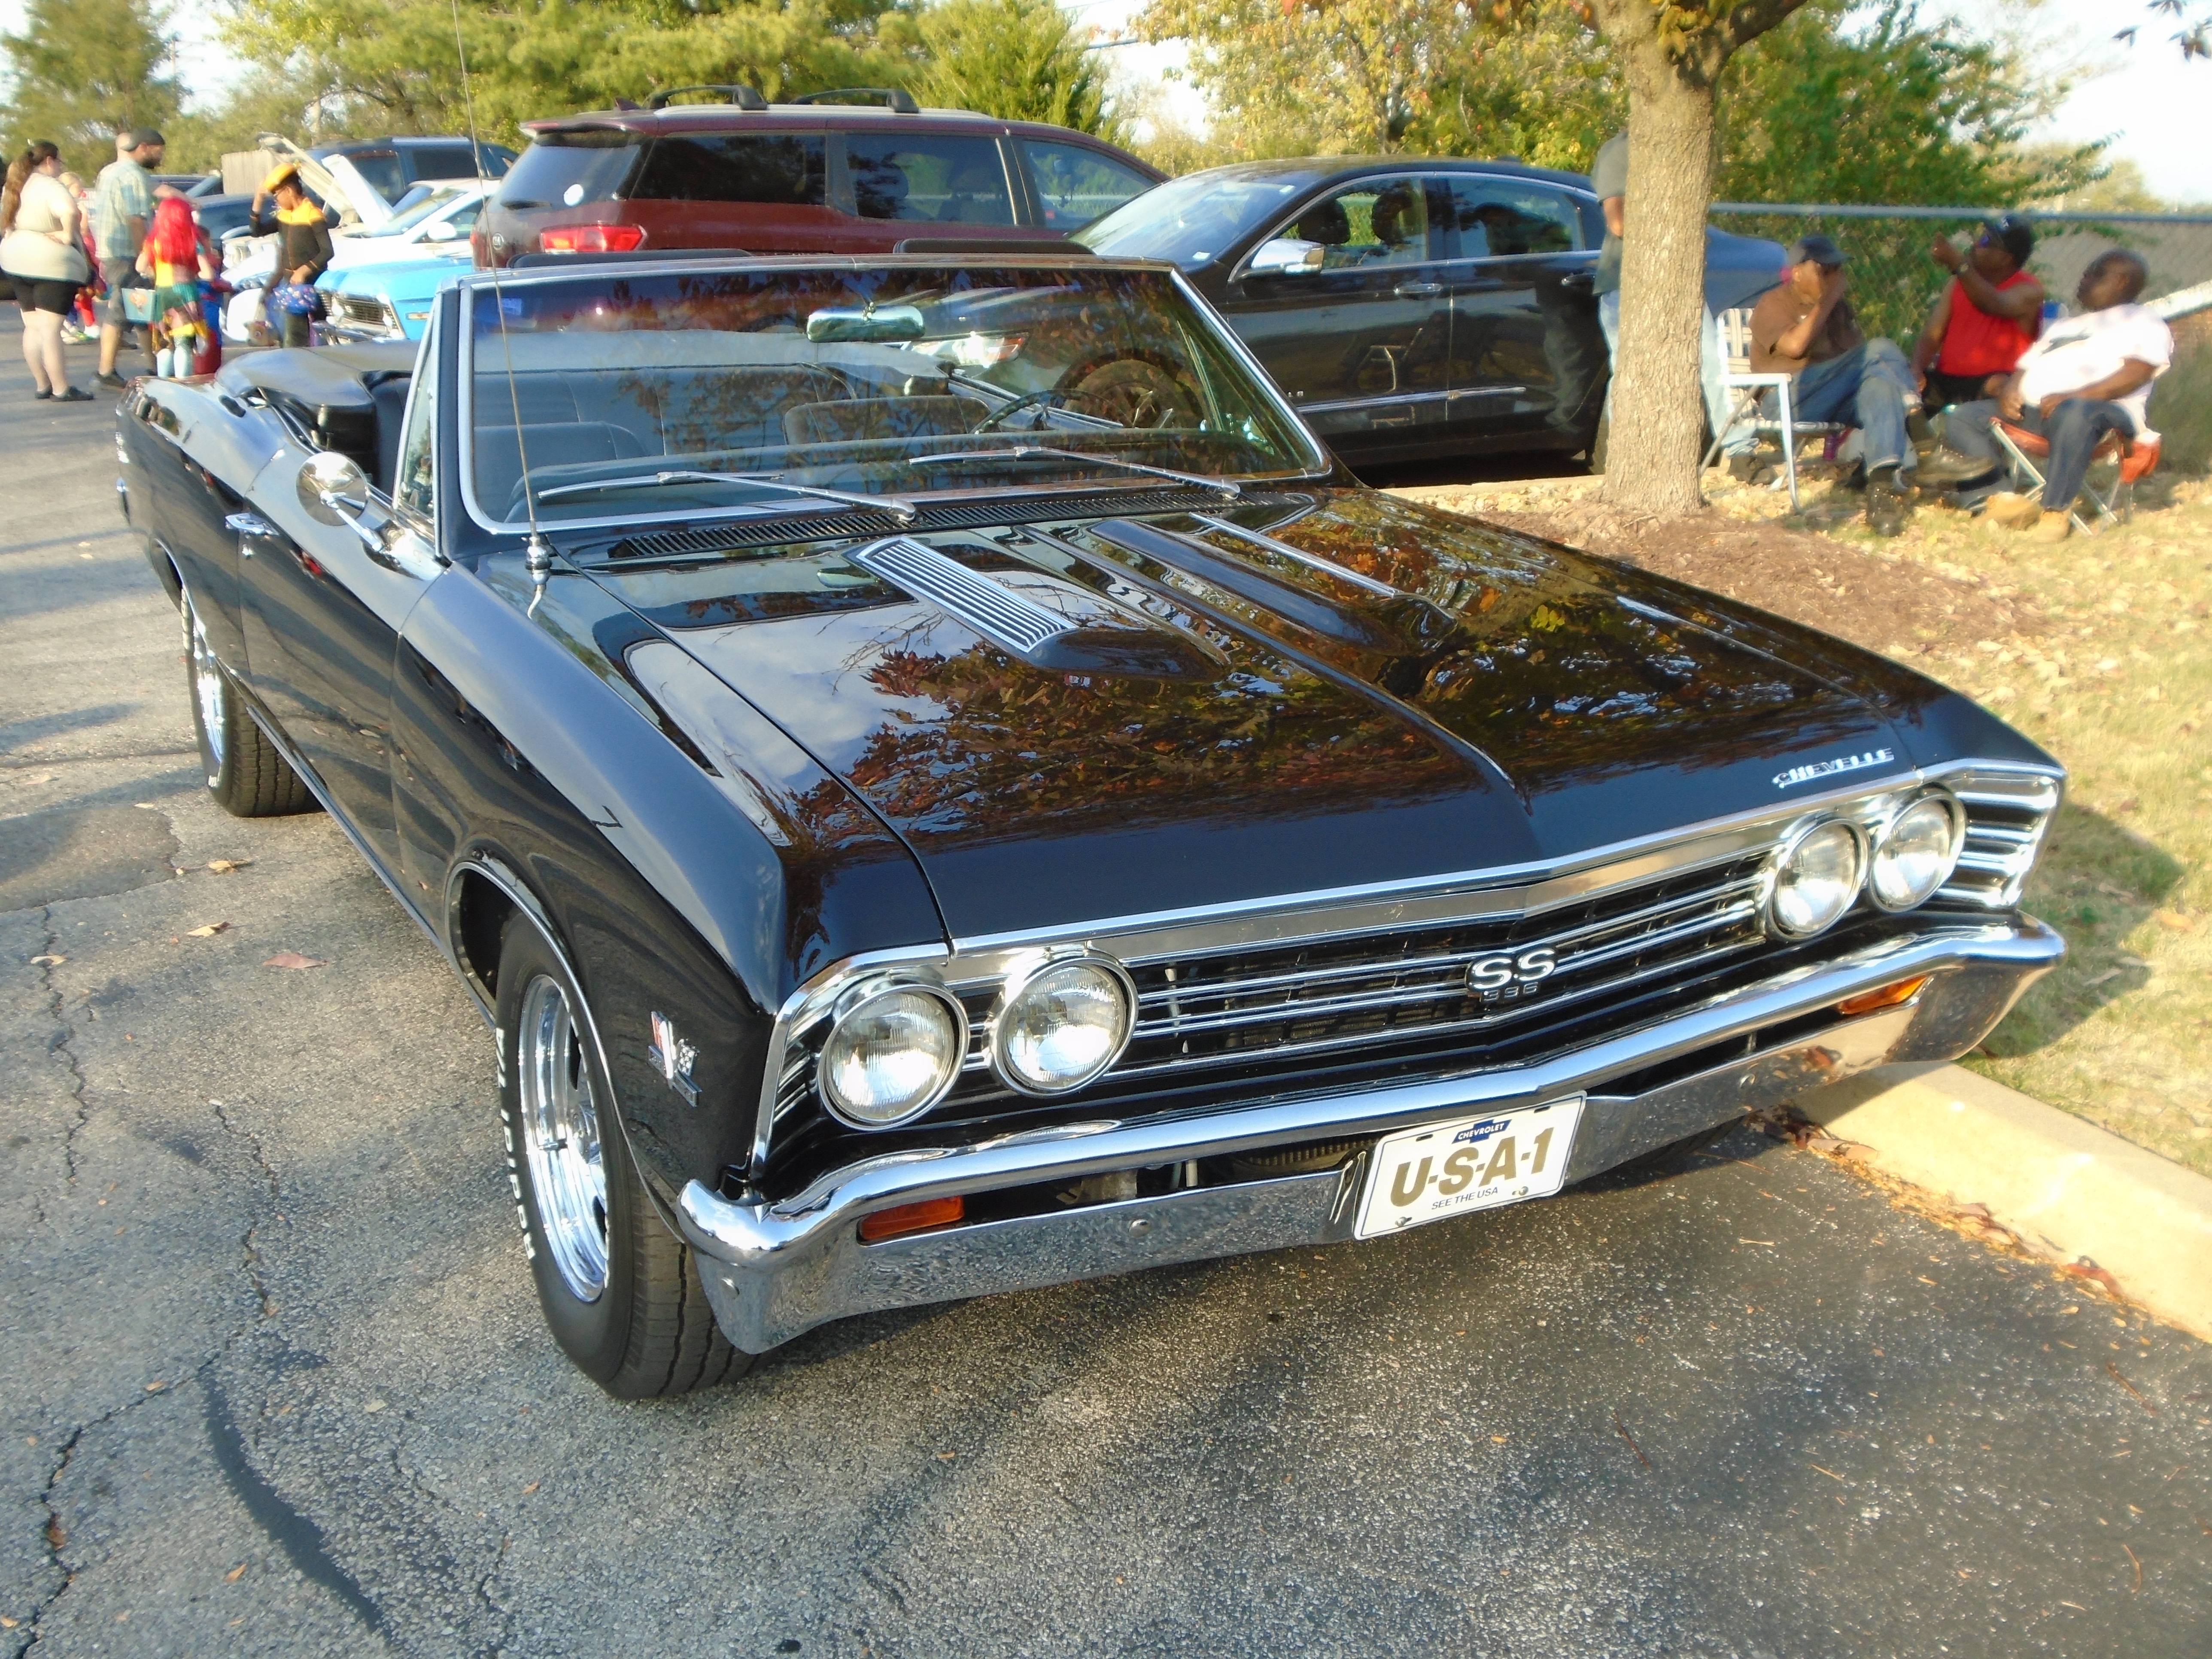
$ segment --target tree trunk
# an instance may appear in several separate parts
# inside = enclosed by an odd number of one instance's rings
[[[1714,49],[1672,57],[1659,46],[1645,4],[1620,7],[1617,0],[1601,13],[1624,61],[1630,88],[1630,154],[1623,252],[1620,351],[1611,399],[1610,435],[1602,494],[1607,503],[1638,514],[1678,517],[1700,508],[1699,468],[1705,420],[1699,375],[1707,216],[1714,174],[1715,82],[1727,53]]]

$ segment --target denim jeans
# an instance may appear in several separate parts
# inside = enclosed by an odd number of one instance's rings
[[[1796,376],[1792,390],[1794,418],[1807,422],[1838,422],[1861,428],[1867,470],[1893,465],[1911,468],[1917,460],[1905,430],[1909,396],[1917,392],[1916,379],[1905,356],[1893,341],[1878,337],[1831,359],[1809,365]]]
[[[1711,428],[1719,434],[1729,418],[1729,404],[1721,378],[1724,368],[1717,318],[1709,307],[1702,313],[1700,372],[1701,389]],[[1598,307],[1600,325],[1606,341],[1610,363],[1617,368],[1620,326],[1620,296],[1618,289],[1599,297]],[[1748,453],[1755,445],[1756,434],[1747,428],[1729,434],[1723,445],[1725,454]],[[1609,411],[1612,390],[1608,387],[1607,404]]]
[[[2034,406],[2024,408],[2021,419],[2008,423],[2045,437],[2051,447],[2041,504],[2045,511],[2067,512],[2079,494],[2097,446],[2111,433],[2131,439],[2137,432],[2130,411],[2113,402],[2071,398],[2060,404],[2046,421]],[[1965,455],[1996,463],[2006,460],[1990,425],[1999,411],[1995,400],[1983,400],[1955,406],[1946,417],[1945,436],[1950,447]]]

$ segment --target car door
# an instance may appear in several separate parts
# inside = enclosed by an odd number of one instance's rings
[[[409,507],[356,469],[356,485],[342,489],[335,503],[320,501],[313,467],[331,464],[337,452],[305,450],[289,444],[258,478],[252,497],[258,524],[247,527],[240,544],[240,571],[247,673],[253,691],[278,723],[289,746],[372,854],[389,870],[398,868],[391,730],[392,677],[399,627],[439,568],[431,526]],[[405,477],[410,443],[434,422],[434,377],[418,375],[410,386],[397,473]],[[435,362],[433,339],[417,362]]]
[[[822,251],[831,246],[841,216],[830,204],[828,137],[819,130],[795,130],[671,135],[656,138],[645,161],[625,191],[624,217],[645,228],[644,247],[720,247],[759,253]]]
[[[1595,258],[1577,200],[1564,190],[1534,180],[1503,175],[1458,173],[1443,179],[1448,205],[1442,215],[1452,309],[1449,422],[1473,440],[1535,434],[1586,442],[1601,403],[1607,360],[1593,293]]]
[[[1446,414],[1452,309],[1435,227],[1435,183],[1422,174],[1363,177],[1299,209],[1258,246],[1289,240],[1309,248],[1306,268],[1267,269],[1250,257],[1228,286],[1223,307],[1231,322],[1317,434],[1340,447],[1357,449],[1415,444],[1442,433]]]

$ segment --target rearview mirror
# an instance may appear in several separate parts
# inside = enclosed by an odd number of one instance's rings
[[[920,308],[908,305],[854,307],[825,307],[809,313],[805,329],[810,343],[872,342],[902,343],[920,337],[925,331],[926,320]]]
[[[362,468],[350,459],[335,451],[319,451],[301,469],[296,490],[302,507],[318,522],[331,526],[346,525],[367,508],[368,484]]]
[[[423,240],[434,242],[447,242],[455,240],[457,233],[453,226],[448,222],[441,221],[428,227],[423,233]]]
[[[1249,275],[1317,273],[1322,269],[1326,253],[1325,245],[1295,238],[1274,238],[1262,244],[1253,254],[1248,270]]]

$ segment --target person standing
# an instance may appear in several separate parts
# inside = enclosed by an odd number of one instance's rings
[[[269,174],[250,204],[253,234],[279,236],[275,279],[289,285],[311,287],[330,264],[333,250],[323,210],[307,197],[295,165],[283,162]],[[283,343],[288,347],[303,347],[312,343],[312,313],[286,310],[282,313]],[[274,215],[264,213],[264,203],[274,201]],[[270,301],[274,304],[276,282],[272,282]]]
[[[1626,129],[1607,140],[1597,151],[1591,171],[1592,191],[1599,198],[1606,231],[1594,282],[1601,325],[1613,371],[1618,370],[1623,240],[1626,231],[1629,135]],[[1729,403],[1722,378],[1724,369],[1717,319],[1709,307],[1703,309],[1700,343],[1700,386],[1711,432],[1723,435],[1723,447],[1732,471],[1747,475],[1750,455],[1756,443],[1756,432],[1748,427],[1731,431]]]
[[[2030,222],[2018,214],[1990,218],[1971,248],[1962,254],[1948,237],[1936,238],[1931,257],[1954,275],[1916,343],[1911,362],[1930,405],[1945,406],[1979,400],[1994,395],[1993,382],[2010,374],[2039,336],[2045,294],[2041,282],[2025,269],[2035,245]]]
[[[67,402],[91,401],[89,393],[69,385],[60,330],[76,292],[88,277],[88,266],[78,247],[79,218],[76,204],[59,179],[61,157],[55,143],[38,140],[9,167],[4,190],[0,191],[0,269],[9,279],[23,316],[23,356],[34,382],[36,398]]]
[[[136,275],[136,264],[151,219],[155,191],[150,169],[161,164],[166,143],[158,131],[125,128],[116,135],[117,159],[100,172],[95,189],[94,220],[100,258],[100,276],[107,292],[100,332],[99,385],[118,388],[125,383],[114,369],[126,322],[122,291]]]
[[[194,362],[207,332],[203,304],[204,285],[214,279],[216,267],[189,204],[182,197],[169,197],[160,202],[136,269],[153,283],[156,374],[162,378],[183,379],[194,372]]]

